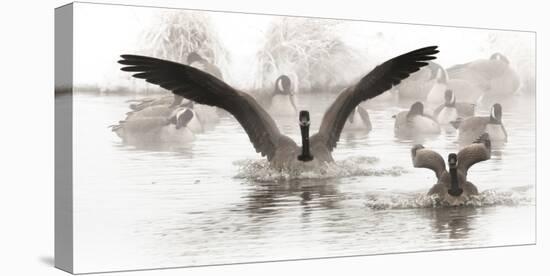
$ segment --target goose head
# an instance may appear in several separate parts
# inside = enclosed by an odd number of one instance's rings
[[[454,93],[452,90],[448,89],[445,92],[444,99],[445,97],[445,106],[450,107],[454,107],[456,102],[456,98]]]
[[[178,129],[182,128],[187,127],[188,123],[194,118],[194,113],[190,108],[185,107],[181,108],[180,108],[175,111],[173,116],[171,116],[167,124],[171,124],[175,125],[175,128]]]
[[[502,107],[499,103],[495,103],[492,107],[489,119],[489,123],[492,124],[501,124],[502,122]]]
[[[448,76],[446,70],[440,65],[436,63],[432,63],[430,64],[430,68],[432,71],[432,75],[434,79],[436,79],[437,82],[442,84],[446,84],[448,80]]]
[[[490,60],[494,60],[501,61],[507,64],[509,64],[509,60],[502,54],[497,52],[492,55],[491,54]]]
[[[424,105],[420,102],[417,101],[411,106],[409,111],[407,114],[407,118],[410,118],[414,116],[420,115],[420,116],[424,115]]]
[[[304,110],[299,112],[299,124],[301,132],[302,144],[302,154],[297,157],[299,161],[307,162],[313,160],[313,157],[310,152],[309,133],[310,119],[309,112]]]
[[[292,94],[291,89],[291,82],[290,78],[286,75],[282,75],[276,80],[275,85],[275,94],[279,94],[288,95]]]

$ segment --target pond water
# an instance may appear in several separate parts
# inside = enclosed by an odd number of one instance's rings
[[[469,180],[476,184],[481,194],[472,207],[434,208],[432,199],[424,195],[436,181],[433,171],[412,168],[410,153],[413,142],[394,138],[392,116],[408,106],[390,101],[366,102],[373,126],[371,133],[343,133],[334,154],[337,166],[321,175],[309,174],[292,180],[268,168],[266,160],[256,153],[242,128],[232,117],[222,116],[220,122],[206,132],[197,135],[195,141],[177,151],[159,151],[136,149],[125,144],[107,127],[123,119],[128,109],[128,96],[101,96],[77,93],[74,100],[75,167],[74,171],[75,269],[80,272],[154,268],[388,253],[535,243],[535,106],[533,97],[517,96],[503,102],[504,122],[509,135],[508,143],[494,149],[492,159],[475,165],[469,172]],[[313,133],[317,131],[323,112],[337,95],[299,95],[299,107],[311,111]],[[457,133],[444,133],[424,141],[424,145],[445,155],[458,150]],[[297,118],[279,116],[274,118],[284,133],[300,142]],[[489,106],[480,106],[477,114],[488,115]]]

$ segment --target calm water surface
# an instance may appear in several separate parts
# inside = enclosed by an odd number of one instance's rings
[[[476,165],[470,170],[469,179],[482,192],[474,207],[448,208],[432,208],[432,199],[424,195],[436,181],[432,171],[412,168],[410,152],[413,142],[394,138],[392,115],[408,107],[391,102],[367,102],[373,126],[372,133],[343,133],[334,154],[337,164],[329,171],[301,175],[296,179],[269,169],[265,160],[255,152],[242,128],[232,117],[225,117],[212,129],[198,135],[193,143],[177,151],[140,150],[122,144],[120,139],[106,127],[124,118],[130,97],[77,94],[75,98],[75,244],[75,260],[77,271],[100,271],[213,264],[335,256],[342,256],[531,243],[535,242],[535,128],[534,99],[518,96],[504,102],[504,123],[510,136],[507,144],[495,149],[491,160]],[[336,96],[332,95],[311,97],[306,95],[299,98],[299,107],[309,109],[312,116],[312,133],[318,129],[323,112]],[[440,152],[443,156],[458,150],[455,133],[445,134],[423,141],[424,145]],[[297,117],[275,117],[277,123],[284,133],[299,141]],[[489,106],[480,106],[478,114],[487,115]]]

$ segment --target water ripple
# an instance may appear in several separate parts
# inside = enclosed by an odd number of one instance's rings
[[[376,157],[363,156],[361,157],[349,157],[343,160],[322,166],[313,170],[306,171],[299,167],[288,170],[273,169],[267,160],[256,160],[246,159],[233,162],[239,167],[238,173],[235,178],[254,180],[258,182],[276,182],[300,179],[322,179],[337,178],[355,176],[399,176],[409,171],[400,166],[393,166],[389,168],[372,168],[380,160]]]
[[[364,203],[366,207],[375,210],[398,209],[431,208],[439,208],[446,207],[440,198],[437,194],[430,195],[417,193],[415,194],[404,194],[382,195],[369,195]],[[488,190],[482,192],[478,195],[470,196],[463,206],[470,207],[483,207],[499,205],[513,206],[524,205],[530,205],[534,203],[534,199],[530,193],[526,191],[521,191],[517,190],[504,191]]]

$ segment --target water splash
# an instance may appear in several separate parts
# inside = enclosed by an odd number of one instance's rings
[[[381,195],[368,195],[365,203],[365,207],[376,210],[397,209],[431,208],[436,208],[447,207],[437,194],[431,195],[414,193],[416,194],[403,194]],[[501,205],[510,206],[527,205],[534,204],[534,199],[529,190],[531,189],[521,190],[513,189],[509,191],[505,191],[487,190],[482,192],[478,195],[470,196],[468,200],[464,203],[464,206],[473,207],[481,207]]]
[[[374,168],[371,166],[379,161],[378,157],[365,156],[360,157],[352,157],[316,168],[313,170],[303,170],[299,167],[288,170],[280,170],[272,168],[267,160],[244,160],[236,161],[232,164],[239,166],[239,171],[235,178],[249,179],[260,182],[275,182],[302,179],[324,179],[345,177],[354,176],[399,176],[407,172],[403,167],[395,166],[388,168]]]

